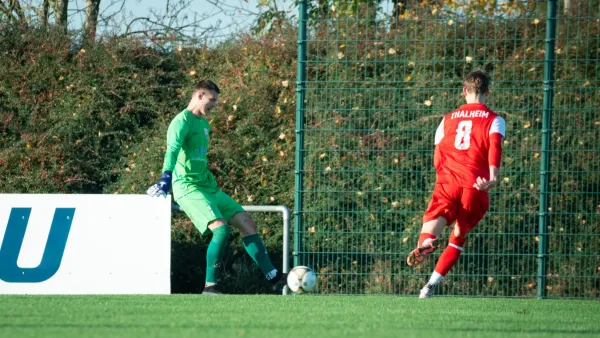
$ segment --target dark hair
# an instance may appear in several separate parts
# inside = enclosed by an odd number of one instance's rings
[[[481,94],[489,94],[489,88],[491,80],[489,75],[482,71],[473,71],[468,74],[465,79],[463,84],[466,89],[468,93]]]
[[[207,90],[217,92],[215,93],[220,94],[220,90],[219,88],[213,81],[209,80],[202,80],[198,82],[197,82],[195,86],[194,87],[194,92],[196,92],[202,90]]]

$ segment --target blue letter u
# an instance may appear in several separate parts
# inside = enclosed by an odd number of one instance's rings
[[[73,218],[75,212],[75,208],[56,208],[45,249],[40,264],[34,268],[20,268],[17,264],[32,208],[13,208],[9,217],[8,223],[3,241],[0,247],[0,280],[5,282],[20,283],[38,283],[49,279],[57,272],[60,266],[65,249]]]

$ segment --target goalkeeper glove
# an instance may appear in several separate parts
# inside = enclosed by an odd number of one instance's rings
[[[156,197],[161,196],[166,197],[166,196],[169,192],[171,187],[172,173],[169,171],[165,171],[162,175],[160,181],[156,184],[152,185],[147,191],[147,194],[152,197]]]

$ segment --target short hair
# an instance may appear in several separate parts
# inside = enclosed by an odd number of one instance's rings
[[[463,83],[463,84],[466,89],[468,93],[479,94],[484,94],[484,95],[489,93],[489,88],[491,80],[489,75],[482,71],[477,70],[479,71],[475,71],[468,73]]]
[[[193,92],[197,92],[201,90],[207,90],[217,92],[215,93],[220,94],[220,90],[218,86],[212,81],[210,80],[202,80],[200,81],[195,84]]]

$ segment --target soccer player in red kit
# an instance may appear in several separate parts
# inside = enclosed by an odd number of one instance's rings
[[[475,71],[468,74],[464,82],[463,92],[467,103],[443,118],[435,134],[435,143],[434,164],[437,174],[437,179],[432,197],[423,218],[423,225],[417,248],[412,251],[407,258],[407,264],[412,267],[420,263],[441,245],[440,235],[445,227],[457,222],[450,236],[448,245],[440,257],[429,281],[420,291],[420,298],[430,298],[433,294],[433,290],[456,263],[462,253],[467,234],[473,229],[484,216],[489,206],[488,190],[498,183],[502,152],[501,143],[506,131],[504,119],[489,109],[485,104],[489,92],[490,78],[485,72]]]

